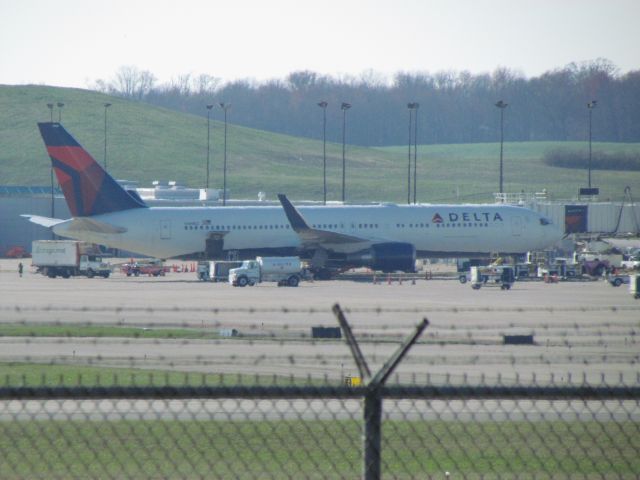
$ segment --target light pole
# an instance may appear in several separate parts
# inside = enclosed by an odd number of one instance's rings
[[[103,104],[104,108],[104,168],[106,172],[107,170],[107,109],[113,104],[109,103],[105,103]]]
[[[326,205],[327,197],[326,172],[326,109],[329,104],[325,101],[320,101],[317,105],[323,109],[323,204]]]
[[[500,100],[494,105],[500,109],[500,155],[499,178],[499,193],[503,193],[503,156],[504,120],[504,109],[509,105],[501,100]]]
[[[59,123],[61,123],[61,116],[62,108],[64,107],[64,103],[60,102],[57,102],[57,104],[59,111]]]
[[[408,131],[409,135],[408,138],[408,158],[407,181],[407,204],[411,203],[411,161],[412,131],[412,116],[415,103],[408,103],[407,106],[409,114],[409,124]]]
[[[592,160],[592,110],[596,107],[597,103],[596,99],[591,101],[587,105],[589,116],[589,148],[588,171],[588,187],[591,188],[592,186],[591,178]]]
[[[227,205],[226,204],[226,182],[227,160],[227,112],[231,105],[220,102],[220,106],[224,112],[224,152],[223,175],[223,206]]]
[[[207,114],[207,151],[206,174],[206,190],[208,191],[209,187],[210,171],[210,114],[212,109],[214,105],[212,104],[206,104]]]
[[[415,205],[417,202],[417,137],[418,113],[419,103],[415,102],[414,105],[415,112],[414,123],[414,161],[413,184],[413,201]]]
[[[53,112],[54,104],[52,103],[47,103],[47,106],[50,111],[50,120],[52,124],[53,122]]]
[[[342,101],[341,107],[343,114],[342,142],[342,202],[344,205],[345,201],[345,151],[346,129],[346,114],[347,110],[351,108],[351,104]]]

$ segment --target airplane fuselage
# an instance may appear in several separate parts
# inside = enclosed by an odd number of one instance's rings
[[[361,238],[371,243],[400,242],[413,244],[418,254],[447,256],[487,253],[520,253],[545,247],[558,238],[559,232],[555,226],[543,223],[539,214],[523,207],[500,205],[392,205],[384,204],[353,206],[302,206],[297,208],[310,227]],[[301,246],[300,238],[292,229],[282,207],[255,206],[251,207],[161,207],[133,209],[92,216],[94,220],[123,229],[123,233],[100,233],[93,231],[69,229],[70,222],[65,222],[53,227],[56,234],[161,258],[168,258],[203,252],[207,237],[217,234],[224,239],[224,251],[295,249]],[[333,251],[347,254],[366,248],[369,243],[364,242],[330,246]]]

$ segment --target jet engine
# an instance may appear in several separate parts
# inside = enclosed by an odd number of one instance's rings
[[[415,248],[412,244],[408,243],[392,242],[394,243],[386,243],[374,244],[370,248],[355,253],[348,256],[347,261],[357,263],[368,267],[374,270],[379,270],[385,272],[401,271],[408,272],[415,272],[416,253]]]

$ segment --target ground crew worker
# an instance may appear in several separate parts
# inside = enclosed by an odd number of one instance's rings
[[[21,261],[18,266],[18,268],[19,276],[22,277],[23,273],[23,265]]]

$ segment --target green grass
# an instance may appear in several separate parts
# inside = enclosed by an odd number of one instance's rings
[[[278,380],[273,377],[263,378],[261,382],[259,377],[249,375],[223,374],[204,374],[200,373],[128,368],[116,368],[74,365],[66,363],[47,364],[37,363],[0,363],[0,387],[69,387],[80,386],[85,387],[104,386],[135,386],[139,387],[154,386],[193,386],[210,385],[221,386],[252,385],[258,383],[271,385]]]
[[[112,103],[108,113],[108,170],[117,178],[136,180],[146,187],[153,180],[174,180],[193,187],[202,187],[206,165],[206,118],[186,114],[85,90],[38,86],[0,86],[0,185],[49,185],[50,164],[35,123],[49,120],[48,102],[63,102],[62,122],[82,145],[102,164],[104,147],[104,102]],[[264,191],[272,201],[277,193],[285,192],[293,199],[321,200],[322,196],[322,142],[266,132],[234,125],[232,111],[228,133],[228,185],[234,198],[257,198],[257,191]],[[418,200],[431,202],[492,201],[492,192],[497,191],[499,146],[495,143],[457,145],[424,145],[418,147]],[[546,189],[553,199],[575,197],[579,187],[586,184],[587,172],[548,166],[543,163],[544,152],[561,147],[585,149],[585,142],[507,142],[504,147],[504,185],[507,192],[534,192]],[[370,148],[347,146],[347,201],[406,201],[407,147]],[[599,171],[593,171],[593,184],[601,188],[601,198],[622,199],[625,186],[640,186],[640,172]],[[327,148],[328,199],[337,201],[340,196],[342,149],[340,144],[328,143]],[[223,124],[212,120],[211,167],[211,185],[220,189],[222,182]],[[639,153],[640,144],[593,143],[594,151]]]
[[[0,336],[41,337],[107,337],[153,339],[219,339],[219,335],[209,330],[165,328],[142,328],[118,326],[74,325],[69,324],[61,325],[31,325],[19,323],[20,324],[0,324]]]
[[[357,420],[311,421],[262,421],[233,419],[221,421],[172,420],[150,421],[17,421],[0,423],[0,477],[4,479],[34,478],[358,478],[361,473],[361,423]],[[444,471],[450,471],[453,478],[566,478],[578,475],[582,478],[634,478],[640,469],[638,425],[633,423],[596,422],[519,422],[485,423],[385,421],[383,425],[382,458],[383,476],[397,478],[444,478]]]

